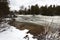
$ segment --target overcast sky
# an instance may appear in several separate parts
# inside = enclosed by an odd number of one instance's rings
[[[11,10],[19,10],[20,6],[28,7],[29,5],[33,5],[38,4],[39,6],[44,5],[55,5],[53,4],[58,5],[60,5],[60,0],[10,0],[10,4]]]

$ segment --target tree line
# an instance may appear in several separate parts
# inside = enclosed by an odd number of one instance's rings
[[[45,5],[47,6],[43,6],[39,7],[38,4],[34,5],[33,5],[27,9],[26,7],[24,10],[20,9],[19,12],[19,14],[29,15],[27,14],[32,15],[40,15],[53,16],[60,15],[60,6],[51,5],[49,6]]]
[[[14,15],[16,13],[21,15],[22,14],[22,15],[46,15],[46,16],[55,16],[55,15],[59,15],[60,16],[60,6],[50,5],[50,6],[47,6],[47,5],[46,6],[41,6],[40,8],[38,4],[35,5],[29,6],[28,10],[27,8],[25,8],[23,9],[23,5],[21,8],[18,12],[17,11],[10,11],[10,8],[9,8],[9,3],[8,3],[8,0],[2,1],[2,2],[0,1],[0,19],[1,17],[6,17],[8,14]],[[23,10],[22,9],[23,9]]]

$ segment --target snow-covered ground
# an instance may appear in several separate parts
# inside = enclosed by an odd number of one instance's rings
[[[34,36],[30,34],[27,34],[25,33],[29,31],[27,29],[23,30],[19,30],[12,26],[11,26],[7,23],[2,22],[0,25],[0,40],[28,40],[23,38],[27,35],[28,35],[30,39],[31,40],[38,40],[36,39],[31,38]],[[41,24],[45,25],[47,24],[48,26],[48,24],[51,25],[50,24],[53,20],[53,25],[50,26],[59,27],[60,27],[60,16],[54,16],[50,17],[52,16],[48,16],[36,15],[35,16],[29,15],[18,15],[18,17],[14,19],[16,19],[16,21],[23,22],[30,22],[38,24],[39,24],[43,25]],[[53,34],[52,35],[54,36],[58,35],[58,32],[57,32]],[[47,35],[47,39],[49,35],[49,39],[51,36],[51,34]],[[55,35],[55,34],[56,34],[57,35]],[[56,37],[56,39],[57,39],[57,38]],[[55,39],[54,38],[54,40],[55,40]]]
[[[31,38],[34,36],[30,34],[25,34],[27,33],[26,32],[30,31],[26,29],[24,30],[20,30],[15,28],[15,27],[8,25],[10,24],[5,23],[1,24],[3,25],[2,28],[4,25],[5,29],[2,29],[6,31],[0,32],[0,40],[26,40],[28,39],[23,38],[27,35],[29,36],[29,40],[38,40],[36,39]],[[60,39],[60,36],[57,34],[60,32],[55,32],[57,33],[51,33],[46,35],[46,40],[56,40]],[[8,30],[7,28],[8,26]]]
[[[19,30],[14,27],[9,25],[7,23],[1,24],[6,27],[4,28],[6,29],[2,29],[6,31],[0,32],[0,40],[28,40],[23,38],[27,35],[28,35],[30,39],[31,40],[38,40],[36,39],[31,38],[34,36],[30,34],[27,34],[25,33],[29,31],[27,29],[23,30]],[[6,28],[8,25],[9,28],[8,29]]]
[[[36,15],[35,16],[31,15],[16,15],[19,17],[15,20],[22,21],[34,21],[32,22],[36,21],[34,22],[39,21],[46,21],[51,22],[53,20],[54,23],[60,23],[60,16],[48,16]]]
[[[17,15],[17,17],[16,19],[15,17],[16,21],[23,22],[29,22],[38,24],[46,26],[51,26],[52,27],[53,26],[59,28],[60,26],[60,16],[48,16],[36,15],[35,16],[31,15]],[[52,23],[52,24],[51,25],[51,23]]]

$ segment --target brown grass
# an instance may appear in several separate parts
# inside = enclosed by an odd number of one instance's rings
[[[14,26],[18,29],[22,30],[26,29],[30,30],[26,33],[31,33],[32,35],[37,36],[38,34],[45,33],[45,27],[37,24],[24,22],[18,22],[17,21],[13,22],[9,23],[9,24]]]

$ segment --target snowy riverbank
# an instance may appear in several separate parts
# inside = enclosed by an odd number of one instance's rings
[[[27,35],[29,35],[30,39],[31,40],[38,40],[36,39],[31,38],[34,36],[30,34],[27,34],[25,33],[29,31],[27,29],[23,30],[19,30],[14,27],[9,25],[10,24],[5,23],[1,25],[3,25],[2,28],[4,25],[5,29],[1,29],[0,31],[3,31],[1,32],[0,33],[0,40],[28,40],[23,38]],[[6,28],[9,27],[8,29]],[[4,31],[1,30],[6,30]]]
[[[16,19],[15,17],[16,21],[23,22],[29,22],[38,24],[43,25],[47,25],[51,26],[55,28],[55,27],[58,28],[60,27],[60,16],[48,16],[36,15],[35,16],[31,15],[18,15]],[[7,23],[2,23],[0,24],[1,30],[0,31],[4,30],[2,31],[4,32],[0,32],[0,40],[28,40],[23,38],[27,35],[29,35],[29,39],[32,40],[38,40],[36,39],[31,38],[34,36],[30,34],[27,34],[25,33],[29,31],[27,29],[23,30],[19,30],[12,26],[11,26]],[[60,32],[56,31],[55,33],[51,33],[46,35],[46,39],[49,40],[49,39],[53,40],[55,40],[60,39],[60,35],[59,37],[58,34]],[[51,25],[51,23],[52,23],[52,24]],[[4,29],[4,27],[5,27],[5,28]],[[52,39],[51,38],[52,36]],[[57,39],[57,37],[58,37],[58,38]]]

